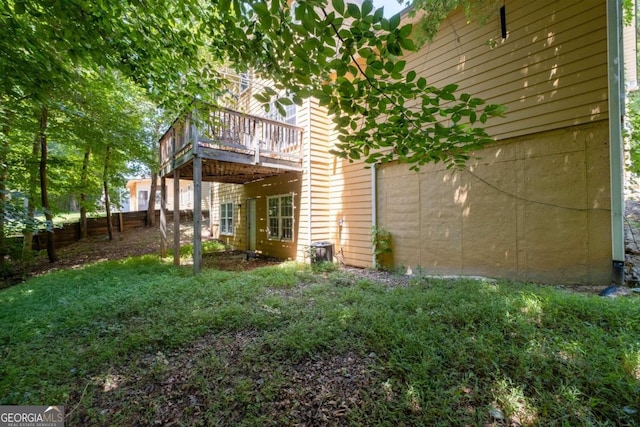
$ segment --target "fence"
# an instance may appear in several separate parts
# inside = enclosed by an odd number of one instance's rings
[[[112,219],[113,231],[122,233],[133,229],[145,227],[147,222],[147,211],[136,212],[116,213],[112,214]],[[71,223],[65,223],[54,229],[54,239],[56,248],[60,248],[71,244],[81,239],[80,221]],[[95,218],[87,218],[87,228],[88,236],[108,236],[107,220],[107,216]],[[46,250],[47,232],[43,231],[33,236],[33,250]],[[189,221],[193,220],[193,211],[180,211],[180,221]],[[169,225],[173,220],[173,211],[166,211],[166,218]],[[159,224],[160,212],[156,210],[155,215],[155,223]],[[16,240],[22,240],[22,237],[17,237]]]

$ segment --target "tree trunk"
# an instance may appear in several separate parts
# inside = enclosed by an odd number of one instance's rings
[[[55,239],[53,229],[53,217],[50,208],[48,196],[47,169],[48,154],[46,128],[47,128],[48,110],[46,106],[41,107],[39,138],[41,158],[40,156],[40,169],[41,204],[45,215],[47,226],[47,252],[50,263],[57,261],[57,257],[55,249]]]
[[[105,159],[103,175],[104,200],[106,212],[107,219],[107,223],[108,237],[111,242],[113,239],[113,225],[111,215],[111,211],[109,195],[108,178],[108,171],[110,152],[110,145],[107,145]]]
[[[88,239],[88,227],[87,216],[86,201],[87,199],[86,190],[88,187],[87,178],[88,180],[88,168],[90,156],[91,149],[89,145],[87,145],[85,150],[82,169],[81,182],[80,207],[80,217],[81,239]]]
[[[5,204],[7,203],[6,190],[6,183],[8,179],[8,166],[7,158],[9,151],[9,131],[10,127],[9,122],[10,114],[6,109],[1,112],[0,120],[2,120],[2,130],[0,148],[0,266],[4,267],[6,260],[6,256],[8,253],[5,225],[6,219],[6,209]]]
[[[33,237],[36,203],[37,190],[39,174],[37,166],[40,155],[40,133],[34,139],[32,147],[32,153],[28,168],[29,174],[29,181],[28,202],[27,213],[28,217],[31,222],[24,231],[23,248],[23,254],[27,254],[32,251]]]
[[[147,213],[146,224],[147,227],[152,227],[155,225],[155,221],[156,197],[155,197],[157,189],[157,174],[153,170],[151,176],[150,190]]]
[[[156,195],[157,187],[157,165],[150,165],[151,175],[151,179],[149,199],[147,212],[146,225],[148,227],[153,227],[155,224]],[[157,156],[157,161],[160,161],[159,141],[156,136],[153,149]],[[160,135],[160,125],[156,127],[155,135]]]

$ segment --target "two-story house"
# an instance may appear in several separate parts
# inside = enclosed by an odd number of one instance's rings
[[[487,129],[496,143],[478,152],[463,170],[449,170],[440,165],[428,165],[414,173],[407,164],[387,163],[366,170],[363,163],[349,163],[328,154],[337,136],[328,114],[312,99],[286,112],[286,118],[275,114],[268,118],[250,96],[258,89],[247,75],[243,77],[238,111],[225,109],[206,114],[196,111],[169,129],[161,141],[162,177],[194,180],[195,186],[212,181],[212,222],[214,234],[237,249],[257,250],[274,257],[306,260],[306,250],[313,242],[330,241],[339,260],[351,266],[370,267],[374,264],[371,236],[372,225],[391,231],[393,264],[436,274],[481,275],[553,283],[605,284],[620,278],[624,259],[624,239],[622,221],[622,126],[624,82],[623,69],[635,77],[635,63],[623,65],[622,32],[622,10],[618,0],[542,0],[538,1],[504,0],[483,25],[469,21],[460,9],[450,14],[434,40],[406,57],[408,70],[413,70],[437,87],[456,82],[460,90],[507,107],[507,118],[489,122]],[[635,38],[627,47],[635,51]]]

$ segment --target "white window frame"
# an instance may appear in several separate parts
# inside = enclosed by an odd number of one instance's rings
[[[286,123],[292,125],[297,125],[297,105],[294,103],[290,105],[284,105],[283,107],[285,111],[286,116],[281,115],[276,106],[275,100],[270,104],[269,111],[266,115],[268,119]]]
[[[287,241],[294,241],[294,210],[295,210],[293,193],[277,195],[267,197],[267,236],[268,240]],[[289,204],[282,202],[289,200]]]
[[[226,202],[220,204],[220,234],[223,235],[230,236],[234,235],[234,207],[233,202]]]
[[[250,88],[250,76],[249,72],[241,72],[239,75],[239,91],[241,95],[243,93]]]

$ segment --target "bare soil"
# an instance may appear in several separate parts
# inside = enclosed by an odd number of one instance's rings
[[[117,260],[135,256],[155,254],[160,255],[161,238],[158,226],[150,228],[139,228],[121,233],[114,233],[114,240],[109,240],[107,236],[93,236],[85,240],[77,242],[57,250],[58,260],[53,263],[49,262],[44,251],[41,252],[31,271],[31,277],[58,270],[78,268],[91,263],[109,260]],[[248,262],[237,262],[246,259],[245,251],[230,251],[217,254],[207,254],[203,260],[204,266],[211,266],[221,270],[250,270],[261,266],[273,264],[280,261],[272,258],[253,258]],[[181,225],[180,239],[181,245],[191,244],[193,240],[193,227],[191,223],[185,223]],[[167,239],[167,255],[172,257],[173,234],[169,233]],[[206,241],[211,239],[208,230],[202,229],[202,240]]]

